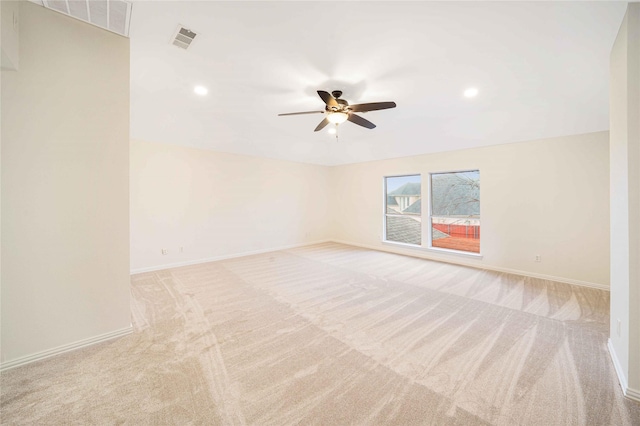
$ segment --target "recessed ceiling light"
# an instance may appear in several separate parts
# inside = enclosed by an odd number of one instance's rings
[[[336,128],[332,127],[331,126],[328,130],[328,133],[331,134],[336,134]]]
[[[478,93],[478,89],[476,88],[469,88],[464,91],[464,96],[468,98],[470,98],[475,97]]]
[[[198,85],[194,87],[194,92],[199,95],[201,96],[205,96],[208,92],[208,90],[206,87]]]

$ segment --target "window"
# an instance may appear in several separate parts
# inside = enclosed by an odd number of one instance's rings
[[[421,208],[421,175],[409,175],[405,176],[385,177],[384,181],[385,211],[385,217],[384,240],[394,242],[416,245],[420,246],[422,243],[421,232],[422,225]]]
[[[430,179],[430,195],[431,199],[429,220],[431,224],[431,247],[447,249],[476,253],[480,253],[480,177],[479,170],[470,171],[443,173],[432,173]]]

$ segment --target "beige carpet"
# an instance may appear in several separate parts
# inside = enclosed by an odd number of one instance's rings
[[[526,425],[640,425],[640,405],[622,396],[606,346],[609,298],[607,292],[564,284],[449,265],[331,243],[132,276],[134,335],[5,372],[1,376],[2,424],[229,424],[281,425],[292,424],[341,425],[345,424]]]

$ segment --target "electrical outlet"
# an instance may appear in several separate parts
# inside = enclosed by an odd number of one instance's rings
[[[617,328],[616,332],[618,337],[622,336],[621,335],[621,320],[619,319],[617,319]]]
[[[184,252],[184,248],[185,247],[181,246],[180,245],[179,250],[181,253]]]
[[[535,262],[541,262],[541,255],[537,254],[536,256],[535,254]]]
[[[164,248],[161,251],[162,255],[167,255],[168,253],[168,249]]]

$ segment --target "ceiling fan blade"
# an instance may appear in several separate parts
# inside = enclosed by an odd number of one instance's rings
[[[354,112],[365,112],[377,110],[387,109],[396,107],[396,102],[376,102],[374,103],[368,103],[352,105],[348,108]]]
[[[351,112],[348,116],[348,121],[354,122],[353,123],[364,127],[370,129],[372,129],[376,127],[376,125],[369,121],[363,118],[362,117],[352,113]]]
[[[285,116],[296,115],[313,114],[320,113],[324,113],[324,111],[310,111],[306,112],[301,112],[287,113],[283,113],[277,115],[279,116]]]
[[[314,132],[320,131],[322,129],[331,122],[326,118],[322,121],[321,121],[315,129]]]
[[[339,105],[338,104],[333,96],[329,93],[325,91],[319,90],[317,92],[319,96],[320,96],[327,106],[333,107],[337,107]]]

